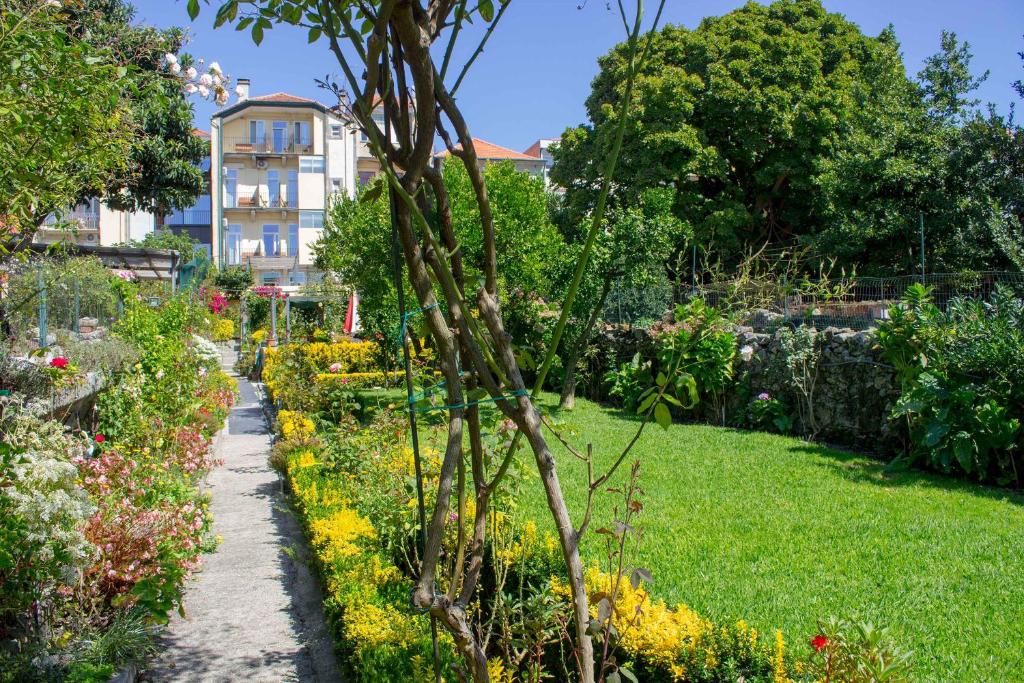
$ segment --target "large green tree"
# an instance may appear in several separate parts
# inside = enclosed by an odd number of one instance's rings
[[[128,169],[127,159],[136,126],[121,93],[128,85],[127,70],[116,63],[108,50],[98,49],[74,35],[61,18],[60,9],[40,0],[0,0],[0,158],[0,222],[15,239],[3,248],[16,249],[30,242],[39,224],[52,211],[71,204],[83,196],[100,194]]]
[[[396,293],[393,282],[391,242],[391,218],[386,194],[377,190],[364,190],[358,199],[340,198],[332,203],[321,238],[314,247],[317,266],[356,288],[361,294],[360,316],[364,329],[371,335],[379,334],[386,339],[392,339],[399,321]],[[514,289],[548,296],[563,243],[560,235],[548,216],[546,192],[542,181],[516,170],[510,162],[488,165],[483,172],[495,228],[498,264],[503,298]],[[462,165],[448,162],[443,169],[454,230],[468,278],[473,279],[483,274],[483,239],[479,209],[469,177]]]
[[[908,77],[892,29],[871,38],[841,15],[827,12],[818,0],[780,0],[767,6],[752,3],[723,16],[706,19],[694,30],[669,25],[658,35],[653,59],[638,84],[614,197],[627,205],[648,187],[669,187],[675,190],[674,212],[711,256],[727,265],[766,244],[804,244],[864,273],[915,270],[919,261],[918,219],[925,218],[929,270],[1005,267],[1007,260],[996,239],[1003,209],[973,179],[982,167],[964,161],[979,150],[977,102],[969,96],[982,79],[971,74],[969,49],[952,34],[943,34],[940,51],[926,62],[917,82]],[[593,205],[596,159],[610,142],[624,61],[621,46],[600,60],[601,69],[587,103],[589,123],[566,132],[551,176],[566,188],[568,205],[581,216]]]
[[[67,3],[63,15],[72,33],[96,47],[107,49],[117,64],[128,68],[130,78],[122,93],[129,105],[137,128],[133,136],[126,172],[118,174],[103,192],[104,200],[113,207],[131,211],[142,210],[164,213],[193,205],[196,197],[205,190],[205,178],[198,165],[209,152],[207,141],[193,134],[193,106],[183,90],[181,80],[170,76],[164,68],[164,54],[178,54],[185,41],[184,31],[177,27],[161,29],[135,23],[135,8],[124,0],[80,0],[76,3]],[[192,57],[182,54],[182,67],[192,66]]]

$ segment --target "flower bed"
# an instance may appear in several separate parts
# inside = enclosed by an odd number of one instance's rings
[[[411,610],[409,600],[415,556],[416,505],[413,464],[402,415],[384,410],[366,428],[348,423],[339,428],[321,430],[315,438],[308,429],[285,428],[292,434],[278,444],[286,474],[327,587],[326,607],[347,666],[356,680],[378,681],[428,680],[431,663],[429,620]],[[732,625],[714,625],[682,604],[672,609],[627,581],[616,602],[619,657],[644,681],[731,681],[742,675],[748,681],[804,680],[808,664],[793,657],[778,633],[760,634],[743,622]],[[504,642],[500,627],[492,640],[490,666],[493,681],[525,680],[541,671],[559,678],[570,654],[558,633],[558,621],[567,617],[570,607],[557,543],[551,535],[538,533],[534,523],[517,521],[514,514],[496,512],[491,521],[486,585],[514,594],[527,604],[544,603],[541,614],[518,614],[512,619],[545,617],[531,626],[537,633],[508,636],[535,639],[531,658],[508,657],[510,642]],[[475,622],[485,627],[497,612],[493,596],[477,597],[469,608]],[[441,464],[437,450],[424,450],[425,487],[429,495]],[[610,577],[594,565],[586,576],[590,593],[609,593]],[[442,633],[442,659],[445,667],[457,660],[450,639]],[[446,553],[455,551],[457,514],[452,513]],[[296,416],[288,412],[282,418],[295,425]],[[472,515],[471,499],[465,514]]]
[[[107,681],[117,665],[142,659],[152,648],[153,626],[165,622],[172,611],[180,608],[185,579],[198,565],[201,551],[213,547],[206,496],[199,491],[199,482],[214,465],[211,443],[234,399],[235,384],[219,370],[219,355],[208,341],[190,332],[205,327],[206,311],[179,296],[154,309],[129,296],[125,315],[113,330],[118,339],[136,350],[138,362],[109,378],[108,386],[98,397],[95,419],[84,431],[67,432],[60,422],[41,420],[22,408],[24,396],[6,398],[1,419],[4,447],[0,469],[0,636],[14,646],[0,649],[0,680],[44,680]],[[53,370],[68,373],[69,366]]]

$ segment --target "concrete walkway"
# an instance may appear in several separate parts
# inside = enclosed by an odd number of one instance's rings
[[[176,682],[294,681],[323,683],[341,680],[332,649],[332,642],[322,614],[322,598],[316,578],[301,560],[306,554],[300,526],[287,509],[278,475],[266,464],[272,442],[256,394],[249,382],[239,377],[240,399],[229,417],[227,430],[218,437],[216,449],[224,464],[212,472],[208,479],[214,532],[224,539],[215,553],[203,557],[203,567],[187,588],[185,599],[186,619],[175,616],[163,641],[165,649],[142,680]],[[235,354],[225,354],[224,363],[228,370]]]

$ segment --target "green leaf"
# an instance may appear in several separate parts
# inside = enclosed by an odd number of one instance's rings
[[[199,0],[188,0],[187,9],[189,16],[191,20],[195,20],[198,17],[200,10]]]
[[[258,46],[262,43],[264,37],[264,33],[262,25],[258,21],[253,27],[251,32],[251,36],[254,43]]]
[[[314,27],[309,30],[308,35],[308,43],[313,43],[317,41],[321,37],[322,31],[320,27]]]
[[[481,17],[488,23],[494,20],[494,9],[493,0],[480,0],[478,7]]]
[[[623,677],[627,679],[633,683],[639,683],[637,677],[629,670],[625,668],[619,667],[618,671]]]
[[[666,403],[660,403],[655,407],[654,414],[655,420],[659,426],[666,430],[668,429],[672,421],[669,409]]]
[[[383,189],[383,182],[374,182],[367,190],[361,194],[359,199],[360,203],[369,203],[371,204],[377,201],[381,196]]]

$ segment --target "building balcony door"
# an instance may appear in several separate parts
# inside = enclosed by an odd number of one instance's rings
[[[227,251],[227,259],[228,265],[237,265],[241,264],[242,254],[242,240],[241,225],[234,224],[228,226],[228,230],[226,243]]]
[[[298,246],[299,242],[298,237],[298,224],[291,224],[288,226],[287,247],[287,255],[293,257],[298,253]]]
[[[279,225],[275,224],[264,224],[262,227],[263,251],[263,255],[267,257],[280,256],[280,232]]]
[[[224,190],[225,197],[224,202],[224,207],[235,207],[237,203],[237,195],[238,173],[237,169],[227,169],[225,177]]]
[[[272,124],[272,144],[274,153],[284,153],[288,147],[288,123],[281,121],[274,121]]]
[[[279,171],[273,170],[267,172],[267,178],[269,198],[269,205],[272,207],[276,207],[281,206]]]

